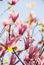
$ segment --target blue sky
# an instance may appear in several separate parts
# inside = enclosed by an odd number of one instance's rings
[[[38,19],[38,22],[42,22],[42,21],[44,18],[44,0],[19,0],[19,2],[15,5],[13,9],[16,11],[20,13],[20,17],[23,21],[27,21],[28,17],[26,16],[32,11],[34,11],[35,12]],[[0,14],[6,9],[7,9],[8,5],[7,2],[11,0],[2,0],[4,1],[0,2]],[[2,24],[3,20],[3,19],[7,19],[9,15],[10,10],[6,11],[2,16],[0,16],[0,32],[3,26]],[[32,2],[34,2],[32,1],[36,2],[36,6],[35,6],[31,9],[26,7],[26,5]],[[19,63],[19,65],[23,65],[21,64]],[[37,37],[40,38],[40,37],[41,36]],[[24,56],[23,54],[22,56]],[[37,29],[36,28],[36,30],[37,30]],[[39,34],[38,33],[38,35],[39,35]]]
[[[30,12],[31,11],[35,11],[36,15],[40,22],[41,21],[44,19],[44,0],[19,0],[19,2],[15,5],[13,9],[16,11],[18,11],[20,13],[20,17],[23,21],[27,21],[28,17],[27,16]],[[7,2],[12,0],[2,0],[4,1],[0,2],[0,15],[6,8],[7,10],[8,5]],[[9,14],[10,10],[8,11],[7,11],[1,16],[0,17],[0,26],[3,26],[2,25],[3,19],[7,19],[7,18]],[[33,1],[36,2],[36,6],[35,6],[31,9],[26,7],[27,4],[33,2]],[[1,27],[0,28],[1,31]]]

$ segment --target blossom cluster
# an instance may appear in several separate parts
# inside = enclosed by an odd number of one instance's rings
[[[5,32],[6,36],[6,40],[4,44],[0,43],[0,58],[2,58],[2,60],[4,59],[3,58],[6,53],[6,52],[10,52],[12,55],[11,56],[9,65],[17,65],[18,62],[21,62],[22,64],[23,65],[44,65],[44,53],[43,55],[44,49],[44,38],[42,33],[44,33],[44,29],[43,28],[44,28],[44,24],[42,23],[39,24],[37,18],[33,12],[30,12],[29,17],[27,22],[24,22],[20,19],[19,18],[20,14],[17,12],[13,10],[12,10],[9,15],[8,19],[4,20],[3,19],[3,23],[4,29],[3,27],[4,31],[4,32],[2,30],[3,34]],[[41,38],[41,40],[37,42],[37,44],[35,47],[33,43],[36,41],[33,37],[34,31],[37,26],[41,26],[42,27],[41,31],[40,29],[39,31],[41,35],[42,40]],[[24,37],[26,38],[23,38],[23,43],[24,41],[23,45],[24,43],[24,49],[20,49],[18,45],[19,44],[18,41],[21,41],[22,42],[21,38]],[[24,58],[22,62],[21,58],[19,58],[20,54],[22,54],[24,52],[26,51],[27,53]],[[10,2],[7,3],[12,6],[16,4],[19,0],[12,0],[10,4]],[[34,26],[34,28],[32,31],[31,27]],[[3,65],[4,65],[3,61],[2,62],[1,60],[1,65],[2,65],[3,62]],[[14,31],[15,28],[16,28],[18,29]],[[14,26],[14,30],[13,27],[12,26]],[[41,47],[39,47],[40,44]],[[26,36],[25,34],[26,32]],[[18,57],[18,61],[17,59]],[[35,42],[35,44],[36,44],[36,43]],[[5,62],[6,64],[6,61]]]

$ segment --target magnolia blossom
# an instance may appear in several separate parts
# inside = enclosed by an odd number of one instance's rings
[[[16,65],[19,61],[20,60],[16,61],[16,57],[15,54],[12,53],[12,55],[10,61],[10,65]]]
[[[26,25],[28,29],[30,26],[27,24],[29,23],[24,23],[21,19],[17,19],[15,23],[15,24],[19,29],[21,26],[22,25]]]
[[[19,29],[19,34],[24,35],[22,34],[26,31],[27,27],[26,25],[21,25],[21,27]]]
[[[35,59],[39,57],[39,53],[40,49],[36,46],[37,47],[32,46],[30,48],[29,46],[28,54],[25,58],[24,60],[26,65],[30,65],[28,64],[33,65],[34,65],[35,61]]]
[[[18,12],[12,11],[9,16],[9,18],[13,21],[11,22],[15,22],[19,16],[19,13]]]
[[[3,56],[4,56],[5,52],[5,48],[1,45],[0,46],[0,57]]]
[[[25,55],[24,63],[25,61],[25,65],[34,65],[35,61],[33,59],[29,59],[29,53],[26,57]]]
[[[32,11],[29,16],[28,22],[29,24],[30,25],[34,23],[36,23],[37,20],[35,15]]]
[[[30,27],[26,22],[25,24],[22,20],[18,19],[19,20],[16,20],[15,24],[18,28],[18,31],[20,35],[23,35],[26,30],[29,30],[29,26]]]
[[[14,47],[17,42],[20,38],[20,36],[17,36],[13,35],[12,37],[12,34],[10,40],[6,40],[6,47],[10,47],[8,46],[13,47]]]
[[[4,20],[3,23],[4,27],[6,31],[9,31],[10,24],[10,20]]]
[[[33,42],[35,40],[31,38],[29,34],[28,34],[25,40],[24,41],[25,45],[25,49],[28,49]]]
[[[33,46],[29,48],[29,56],[30,60],[32,57],[34,59],[38,57],[39,56],[39,52],[40,50],[36,45],[35,47]]]
[[[11,5],[15,5],[19,0],[12,0],[12,1]]]
[[[38,60],[38,65],[44,65],[44,55],[42,55],[38,58],[37,62]]]

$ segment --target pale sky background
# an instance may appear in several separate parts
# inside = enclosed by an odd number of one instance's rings
[[[23,21],[27,21],[28,17],[27,17],[30,12],[33,11],[34,11],[38,19],[38,22],[42,22],[42,21],[44,18],[44,0],[19,0],[19,2],[15,5],[13,9],[18,12],[20,13],[20,17]],[[1,16],[0,17],[0,32],[2,30],[3,26],[2,24],[3,20],[3,19],[7,19],[9,15],[10,11],[9,9],[8,11],[7,11]],[[4,1],[0,2],[0,15],[6,8],[7,10],[8,5],[7,2],[11,0],[2,0]],[[28,4],[32,2],[36,2],[36,5],[31,9],[26,7],[27,3]],[[41,36],[38,35],[41,34],[37,32],[36,38],[37,40],[40,39]],[[21,60],[23,56],[24,58],[25,53],[26,52],[24,52],[21,57]],[[39,29],[37,28],[36,28],[35,32]],[[16,65],[23,65],[20,63],[18,64]],[[9,53],[8,56],[5,57],[9,58]],[[4,36],[3,37],[4,39]],[[23,43],[23,42],[22,41],[22,43]]]

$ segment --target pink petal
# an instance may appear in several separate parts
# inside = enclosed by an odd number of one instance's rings
[[[19,16],[19,13],[14,11],[12,11],[9,16],[10,20],[11,18],[14,23],[18,18]]]
[[[12,0],[12,5],[14,5],[20,0]]]

